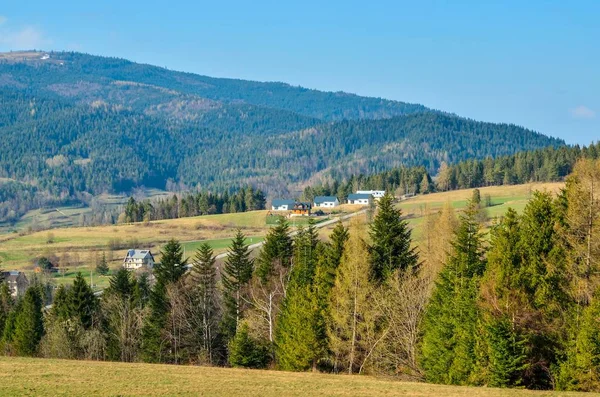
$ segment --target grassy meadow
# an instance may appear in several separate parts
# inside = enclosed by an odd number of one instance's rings
[[[472,196],[473,188],[453,191],[416,196],[401,202],[398,207],[402,209],[403,213],[408,219],[410,225],[413,229],[413,236],[418,243],[422,234],[422,226],[427,214],[441,210],[446,203],[450,202],[455,209],[459,212],[467,206],[468,201]],[[488,217],[491,219],[501,216],[511,207],[518,212],[522,212],[534,191],[547,191],[553,193],[557,193],[564,185],[564,183],[558,183],[536,183],[508,186],[496,186],[479,188],[482,201],[485,202],[485,197],[490,196],[491,205],[485,209]]]
[[[0,396],[160,396],[167,395],[190,396],[259,396],[264,397],[295,396],[394,396],[431,397],[437,396],[458,397],[496,397],[575,396],[584,395],[579,393],[539,392],[514,389],[501,389],[447,386],[407,382],[363,376],[332,375],[326,374],[281,372],[273,371],[148,364],[131,364],[127,363],[0,357]]]
[[[212,215],[134,224],[90,227],[64,227],[27,234],[9,233],[0,234],[0,257],[2,269],[33,271],[35,259],[42,256],[53,257],[67,270],[64,274],[53,274],[56,284],[70,283],[79,271],[99,289],[104,288],[108,282],[108,277],[100,277],[92,273],[96,262],[104,252],[112,270],[119,267],[127,249],[133,247],[151,249],[156,255],[164,243],[173,238],[181,241],[187,256],[192,256],[195,250],[204,242],[208,242],[218,255],[226,250],[236,229],[240,228],[248,237],[249,244],[262,241],[271,225],[267,225],[268,210],[242,213]],[[449,201],[459,211],[465,207],[473,189],[455,191],[423,195],[403,201],[398,204],[408,219],[416,244],[421,240],[423,222],[427,214],[439,210]],[[482,200],[489,194],[492,205],[486,209],[490,218],[502,215],[510,206],[521,212],[534,190],[558,191],[564,184],[558,183],[547,183],[480,188]],[[304,226],[308,218],[299,217],[290,219],[290,227]],[[336,212],[353,212],[364,207],[343,205]],[[335,225],[329,225],[318,232],[323,239],[327,236]],[[73,213],[82,209],[72,208]]]

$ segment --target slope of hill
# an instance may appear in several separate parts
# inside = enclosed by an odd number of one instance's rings
[[[129,396],[154,396],[169,395],[192,396],[202,395],[219,396],[244,396],[248,395],[273,396],[418,396],[424,397],[435,396],[503,397],[508,396],[573,396],[584,395],[579,393],[538,391],[450,386],[395,381],[366,376],[350,376],[209,367],[87,361],[51,360],[30,358],[0,357],[0,394],[7,396],[35,395],[42,396],[60,395]]]
[[[0,54],[0,152],[0,178],[9,178],[11,183],[0,183],[0,195],[14,210],[0,206],[0,220],[17,219],[24,211],[47,204],[72,203],[80,200],[81,194],[120,193],[141,186],[164,189],[168,180],[194,187],[226,189],[251,182],[272,195],[286,194],[292,183],[301,185],[315,176],[333,172],[339,177],[359,172],[373,172],[399,165],[423,165],[435,173],[441,161],[453,162],[471,158],[502,155],[540,147],[565,145],[562,141],[513,125],[482,123],[427,109],[423,106],[341,93],[328,93],[282,84],[211,78],[122,60],[75,53],[51,53],[49,59],[42,60],[40,52]]]

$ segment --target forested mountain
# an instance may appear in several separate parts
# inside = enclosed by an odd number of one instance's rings
[[[330,175],[339,179],[353,174],[378,172],[397,166],[422,166],[434,174],[442,162],[451,163],[469,159],[512,154],[518,151],[560,145],[564,142],[514,125],[483,123],[428,109],[424,106],[342,93],[329,93],[281,84],[205,77],[122,60],[75,53],[50,53],[50,59],[41,59],[42,52],[0,54],[0,177],[13,182],[0,182],[3,197],[18,201],[18,189],[26,190],[27,204],[15,203],[14,218],[25,210],[44,204],[76,199],[81,193],[124,192],[138,186],[165,188],[168,179],[188,187],[225,191],[250,184],[270,195],[282,194]]]

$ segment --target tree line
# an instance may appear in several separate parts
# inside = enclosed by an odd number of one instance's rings
[[[244,212],[248,211],[265,209],[265,196],[263,192],[247,185],[230,194],[226,191],[222,193],[202,192],[184,194],[180,196],[174,195],[169,198],[163,198],[155,200],[148,200],[136,201],[134,197],[130,197],[119,217],[120,222],[136,222],[165,219],[172,219],[205,215]]]
[[[235,235],[224,263],[219,267],[212,249],[206,244],[200,247],[193,258],[184,258],[180,243],[172,241],[165,245],[151,282],[147,276],[118,270],[102,298],[97,298],[80,275],[71,287],[57,289],[52,307],[43,315],[42,302],[47,290],[32,286],[23,298],[13,303],[4,285],[0,293],[0,319],[3,324],[2,350],[7,354],[185,364],[227,365],[238,367],[359,374],[379,374],[446,384],[600,391],[600,233],[600,160],[581,159],[574,167],[564,189],[556,195],[536,191],[520,215],[511,209],[492,226],[489,241],[484,237],[480,217],[480,199],[476,191],[467,209],[458,215],[450,204],[424,221],[424,243],[418,251],[413,242],[410,229],[390,194],[381,199],[372,221],[356,217],[348,228],[339,222],[326,241],[320,240],[312,223],[292,236],[285,219],[270,230],[259,253],[253,256],[241,231]]]
[[[548,182],[563,181],[572,171],[577,161],[582,158],[593,159],[600,159],[600,142],[584,146],[562,146],[519,152],[512,155],[462,161],[455,164],[442,163],[433,174],[425,166],[413,167],[399,167],[373,174],[358,174],[345,178],[335,175],[326,182],[306,187],[303,192],[303,198],[310,201],[315,195],[333,195],[344,201],[349,194],[362,190],[383,190],[395,193],[399,196],[406,194],[425,194],[435,192],[491,186],[511,185],[535,182]]]

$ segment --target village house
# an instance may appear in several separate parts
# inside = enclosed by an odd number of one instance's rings
[[[386,192],[383,190],[359,190],[355,193],[358,194],[369,194],[377,201],[384,196]]]
[[[24,294],[29,285],[29,281],[26,277],[24,272],[16,271],[8,271],[6,272],[2,272],[2,276],[0,279],[2,279],[8,284],[10,292],[12,297],[16,298]]]
[[[370,194],[362,193],[355,193],[353,194],[349,194],[348,197],[348,204],[363,205],[370,205],[374,197]]]
[[[295,200],[281,199],[274,199],[272,202],[271,210],[274,211],[291,211],[296,203]]]
[[[151,269],[154,267],[155,261],[153,256],[149,250],[129,249],[123,263],[123,268],[130,270],[136,270],[145,267]]]
[[[338,199],[336,198],[338,197],[330,196],[316,196],[314,199],[314,207],[331,208],[336,207],[340,204]]]
[[[292,208],[292,216],[310,216],[311,214],[311,205],[310,203],[300,202],[295,202]]]

